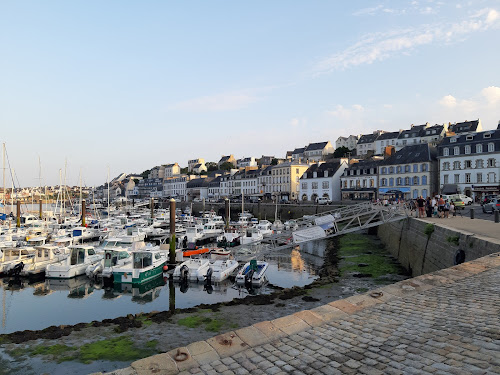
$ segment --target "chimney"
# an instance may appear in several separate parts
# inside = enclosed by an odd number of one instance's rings
[[[386,159],[395,154],[395,147],[393,146],[386,146],[384,149],[384,159]]]

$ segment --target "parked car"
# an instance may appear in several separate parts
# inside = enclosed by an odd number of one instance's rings
[[[193,202],[199,202],[197,203],[202,202],[202,199],[200,198],[195,198],[194,197]]]
[[[450,198],[450,203],[453,203],[455,210],[460,210],[465,208],[465,202],[461,199],[456,196]]]
[[[472,198],[462,194],[457,195],[458,197],[459,198],[467,205],[471,205],[473,203],[473,199]]]
[[[492,199],[487,204],[486,202],[483,206],[483,212],[487,213],[488,212],[492,214],[495,212],[493,211],[500,211],[500,199],[498,198],[494,198]]]
[[[490,202],[493,198],[494,199],[499,197],[495,194],[491,194],[489,195],[485,195],[482,201],[481,202],[482,206],[483,205]]]
[[[321,205],[331,204],[331,200],[327,199],[329,198],[323,197],[319,197],[316,199],[316,203],[320,204]]]

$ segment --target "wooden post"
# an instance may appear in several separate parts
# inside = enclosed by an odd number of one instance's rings
[[[230,215],[229,204],[229,200],[227,197],[225,200],[225,213],[226,229],[230,228],[229,227]]]
[[[154,216],[154,198],[151,198],[150,205],[151,213],[151,217],[153,220]]]
[[[21,216],[20,207],[20,203],[19,199],[16,203],[17,207],[17,221],[16,226],[19,228],[21,225],[21,221],[20,214]]]
[[[205,213],[205,198],[203,198],[202,201],[203,213]]]
[[[174,198],[170,198],[170,242],[169,259],[169,263],[171,264],[175,264],[176,256],[175,251],[176,253],[176,239],[175,234],[176,222],[175,224],[176,216],[176,202]]]
[[[86,223],[85,224],[86,212],[86,201],[84,200],[82,200],[81,215],[82,213],[82,226],[85,227]]]
[[[43,203],[41,202],[43,202],[42,199],[40,199],[39,204],[39,216],[41,221],[43,215],[42,206]]]

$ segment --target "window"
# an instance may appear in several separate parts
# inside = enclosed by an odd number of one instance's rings
[[[410,177],[405,177],[405,185],[410,185]]]
[[[413,185],[419,185],[419,179],[420,181],[419,177],[415,176],[414,178],[413,176]]]
[[[394,178],[390,178],[389,181],[389,186],[394,186]]]
[[[457,142],[457,138],[456,137],[452,137],[450,140],[450,143],[456,143]]]
[[[354,181],[352,180],[350,180],[350,188],[353,188],[354,184]]]
[[[476,159],[476,166],[474,167],[479,168],[484,168],[484,163],[482,159],[478,159],[477,161]]]
[[[427,176],[422,176],[422,182],[421,180],[422,184],[422,185],[426,185],[427,183]]]
[[[407,165],[405,167],[405,172],[410,172],[410,167],[411,166]]]
[[[418,164],[414,164],[413,167],[413,171],[414,173],[418,172]]]
[[[302,189],[307,190],[308,185],[307,182],[302,182]]]
[[[419,190],[415,189],[413,191],[413,199],[417,199],[418,197],[418,191]]]
[[[487,166],[490,167],[495,167],[495,159],[491,158],[487,160]]]
[[[387,169],[388,168],[384,167],[382,169],[382,174],[387,174]]]
[[[494,148],[494,143],[488,143],[488,152],[494,152],[495,146]]]
[[[491,138],[491,133],[485,133],[483,137],[486,138]]]
[[[467,135],[466,138],[466,140],[471,141],[469,140],[473,140],[473,135]]]
[[[471,160],[465,160],[464,163],[464,168],[467,169],[472,168],[472,164]]]
[[[329,187],[329,181],[323,181],[322,184],[322,188],[324,189],[328,189]]]
[[[443,168],[441,169],[445,170],[449,170],[450,168],[450,163],[448,162],[444,162],[443,164]]]
[[[460,177],[459,179],[460,175],[459,174],[455,174],[454,177],[454,183],[456,184],[460,183]]]
[[[466,173],[465,176],[465,182],[467,183],[471,183],[471,175],[470,173]]]
[[[443,151],[443,156],[449,156],[449,150],[448,148],[444,148]]]
[[[363,188],[366,188],[366,179],[363,179]]]
[[[399,176],[396,180],[396,185],[398,186],[402,185],[402,178],[400,177]]]
[[[454,155],[459,155],[460,151],[459,146],[455,146],[454,149]]]
[[[487,176],[488,177],[488,181],[486,182],[491,183],[497,182],[496,181],[496,173],[492,172],[489,172]]]
[[[345,179],[343,182],[343,188],[347,188],[347,182]]]
[[[482,153],[483,151],[482,144],[477,144],[476,147],[476,153]]]
[[[386,178],[382,178],[381,181],[381,185],[383,186],[387,186],[387,180]]]
[[[449,176],[446,174],[444,175],[443,176],[443,182],[444,184],[448,184],[449,180]]]
[[[426,172],[427,170],[427,164],[422,164],[421,167],[421,172]]]
[[[427,189],[423,189],[422,192],[422,194],[423,198],[427,198],[428,193],[427,195]]]
[[[401,173],[402,172],[402,168],[403,167],[399,166],[397,168],[397,173]]]
[[[477,173],[477,183],[481,183],[483,182],[482,173]]]
[[[456,169],[454,170],[458,169],[459,171],[460,167],[460,161],[454,161],[453,164],[453,169]]]
[[[370,179],[370,187],[372,187],[373,189],[374,185],[374,179]]]
[[[466,145],[464,149],[465,154],[470,154],[471,152],[471,147],[470,145]]]
[[[318,182],[312,182],[312,189],[318,189]]]
[[[391,174],[394,173],[394,167],[390,167],[389,169],[389,173]]]

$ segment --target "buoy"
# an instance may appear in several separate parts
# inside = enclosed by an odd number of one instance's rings
[[[163,267],[163,271],[167,271],[168,269],[168,265],[164,265]]]

